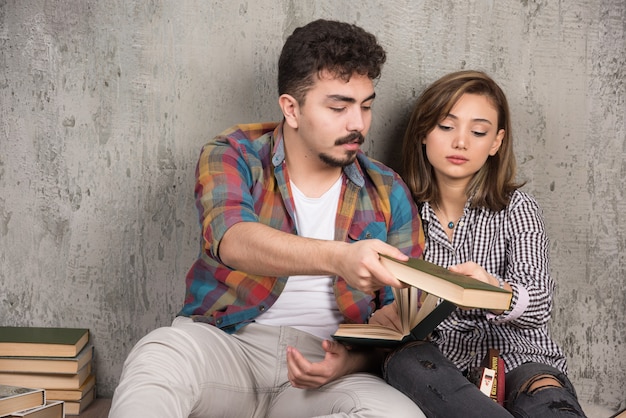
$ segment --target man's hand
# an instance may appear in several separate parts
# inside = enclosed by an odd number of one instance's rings
[[[341,344],[334,341],[324,340],[322,346],[326,353],[324,360],[318,363],[310,363],[295,347],[287,347],[287,354],[288,376],[290,382],[293,387],[304,389],[314,389],[348,374],[360,371],[364,371],[368,369],[368,359],[365,353],[351,351]]]
[[[368,239],[342,246],[340,250],[335,253],[335,257],[334,264],[337,270],[337,274],[345,280],[349,285],[366,293],[370,293],[379,289],[385,286],[390,286],[398,288],[405,286],[381,264],[379,255],[383,254],[405,262],[409,258],[396,248],[384,242],[377,239]]]

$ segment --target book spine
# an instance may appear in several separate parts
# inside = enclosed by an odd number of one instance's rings
[[[504,360],[500,357],[498,357],[498,363],[496,374],[496,381],[497,387],[496,396],[496,400],[500,405],[504,406],[505,398],[505,367]]]
[[[490,398],[501,405],[504,405],[505,378],[504,367],[504,363],[502,359],[499,355],[499,351],[496,349],[489,349],[481,365],[494,370],[495,374],[493,385],[489,394]]]

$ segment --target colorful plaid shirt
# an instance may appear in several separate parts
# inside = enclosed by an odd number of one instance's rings
[[[259,222],[288,233],[297,234],[294,219],[294,201],[290,191],[282,133],[282,123],[260,123],[235,126],[223,132],[203,147],[197,166],[195,194],[202,229],[201,252],[187,274],[185,304],[179,314],[214,325],[228,332],[233,332],[250,322],[275,303],[289,277],[264,277],[232,269],[222,263],[218,256],[219,244],[227,229],[239,222]],[[387,242],[413,257],[420,257],[424,246],[424,236],[416,207],[405,184],[393,170],[359,152],[355,162],[344,168],[342,189],[336,217],[335,240],[350,242],[374,238]],[[367,294],[351,287],[339,276],[334,281],[333,287],[339,309],[348,323],[365,323],[376,308],[391,302],[393,297],[390,287],[384,288],[373,294]]]

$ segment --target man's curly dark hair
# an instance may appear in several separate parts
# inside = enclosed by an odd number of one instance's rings
[[[372,80],[379,77],[386,58],[386,54],[383,48],[377,42],[376,37],[356,25],[342,22],[320,19],[298,28],[289,36],[284,45],[279,59],[278,76],[278,85],[279,95],[288,94],[294,97],[302,105],[307,91],[314,84],[316,76],[325,70],[335,77],[339,77],[347,82],[353,74],[366,75]]]

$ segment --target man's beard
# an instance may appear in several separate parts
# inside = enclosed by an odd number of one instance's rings
[[[321,161],[332,167],[343,167],[347,166],[351,164],[355,161],[356,157],[358,151],[347,151],[344,158],[336,158],[320,152],[319,157]],[[339,146],[350,143],[356,142],[361,146],[364,142],[364,137],[360,132],[356,132],[345,137],[337,139],[335,142],[335,146]]]

